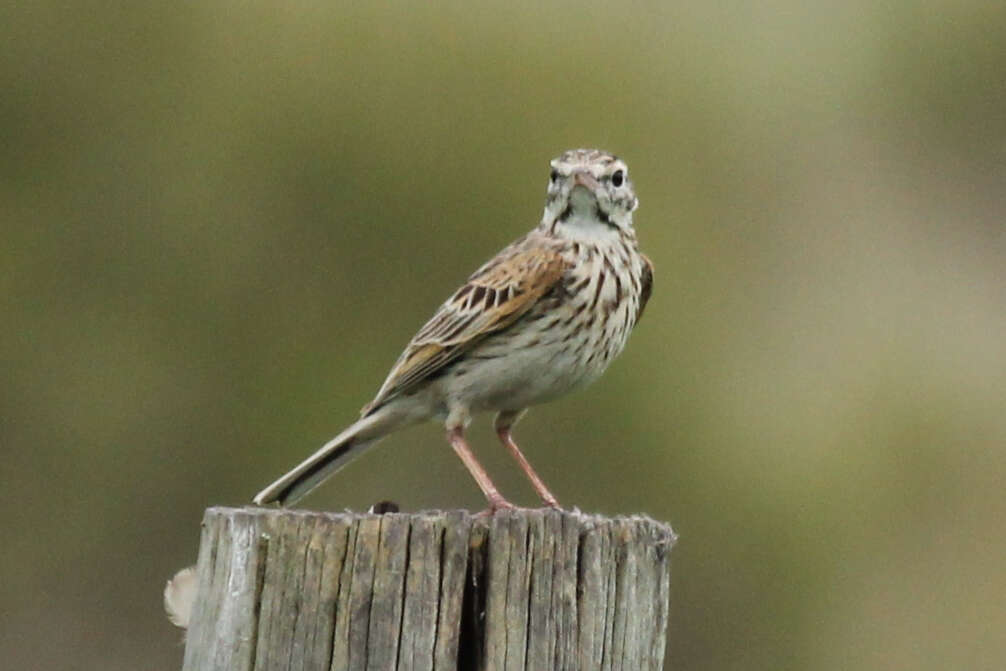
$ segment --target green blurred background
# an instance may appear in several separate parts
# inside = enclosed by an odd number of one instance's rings
[[[539,220],[550,158],[566,148],[598,145],[627,159],[641,200],[636,229],[657,270],[654,297],[625,354],[594,387],[532,412],[517,431],[532,461],[564,503],[607,514],[643,512],[672,523],[681,536],[673,557],[668,669],[1002,669],[1006,661],[1006,9],[1004,2],[775,3],[523,3],[473,7],[466,3],[58,3],[42,1],[0,7],[0,307],[0,426],[4,552],[0,553],[0,658],[7,669],[180,669],[181,637],[161,612],[161,588],[173,571],[195,560],[203,508],[241,503],[356,417],[414,331],[469,272]],[[408,509],[482,506],[481,496],[432,424],[401,433],[353,464],[304,503],[312,508],[359,510],[384,497]],[[473,443],[505,493],[530,506],[536,499],[483,421],[472,430]]]

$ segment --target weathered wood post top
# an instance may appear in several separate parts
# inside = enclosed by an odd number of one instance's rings
[[[606,518],[565,511],[517,510],[476,517],[460,511],[407,514],[339,514],[259,508],[210,508],[205,513],[198,563],[198,587],[186,644],[185,671],[302,669],[329,671],[499,669],[526,671],[655,670],[662,668],[668,611],[669,552],[676,538],[670,527],[642,516]]]

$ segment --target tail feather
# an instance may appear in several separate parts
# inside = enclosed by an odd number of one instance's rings
[[[350,426],[293,469],[260,492],[254,498],[254,502],[261,505],[276,502],[283,506],[295,503],[306,495],[321,483],[378,441],[397,426],[397,422],[389,424],[387,415],[377,413],[361,419]]]

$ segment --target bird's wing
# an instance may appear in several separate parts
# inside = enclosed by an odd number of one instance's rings
[[[647,303],[652,293],[653,273],[653,265],[650,259],[646,255],[640,254],[642,262],[642,270],[640,282],[640,295],[638,307],[635,320],[635,324],[639,323]]]
[[[557,250],[542,246],[522,246],[523,240],[507,248],[473,274],[468,280],[434,315],[419,331],[399,358],[374,400],[362,410],[365,415],[435,374],[488,335],[508,327],[527,311],[556,284],[566,269],[566,263]]]

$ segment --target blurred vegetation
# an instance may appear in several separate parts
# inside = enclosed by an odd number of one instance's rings
[[[1000,669],[1006,661],[1006,535],[1006,199],[1006,4],[977,2],[807,3],[525,3],[475,7],[465,3],[57,3],[42,1],[0,6],[0,305],[2,309],[0,415],[6,551],[0,554],[0,655],[11,668],[179,669],[180,637],[159,610],[163,580],[195,559],[201,511],[210,504],[240,504],[356,416],[412,333],[472,269],[539,220],[550,157],[571,146],[601,146],[627,158],[639,193],[638,233],[658,269],[654,298],[626,353],[593,388],[531,412],[518,432],[533,462],[565,504],[610,514],[643,511],[673,524],[682,537],[674,552],[668,669]],[[355,463],[305,503],[335,510],[393,497],[407,509],[481,506],[480,497],[435,426],[400,433]],[[530,505],[534,496],[482,422],[472,439],[505,493]]]

